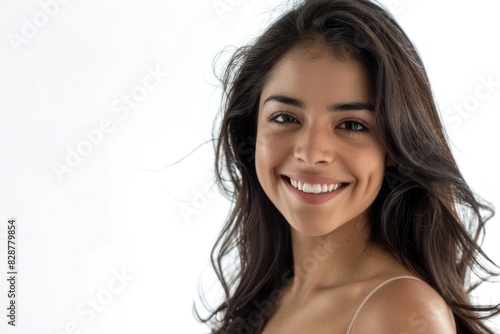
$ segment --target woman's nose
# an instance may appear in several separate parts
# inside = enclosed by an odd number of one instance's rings
[[[301,162],[309,166],[312,166],[324,164],[330,164],[334,159],[334,142],[332,130],[323,124],[319,124],[312,126],[304,127],[296,138],[296,141],[294,149],[294,157]]]

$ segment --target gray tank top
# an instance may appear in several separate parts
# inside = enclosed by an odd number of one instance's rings
[[[417,280],[422,281],[421,279],[411,276],[396,276],[385,281],[380,284],[369,293],[362,302],[356,311],[351,322],[349,326],[346,334],[350,334],[354,325],[354,323],[357,317],[365,303],[367,302],[369,298],[381,288],[387,284],[395,280],[408,278],[409,279],[413,279]]]

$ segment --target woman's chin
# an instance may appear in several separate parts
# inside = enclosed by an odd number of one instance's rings
[[[290,224],[291,228],[301,235],[311,237],[319,237],[327,235],[335,230],[339,227],[334,225],[332,226],[325,224],[320,224],[314,223],[312,224]]]

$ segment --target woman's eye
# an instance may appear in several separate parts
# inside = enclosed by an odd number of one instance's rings
[[[350,120],[346,121],[344,121],[339,127],[344,130],[356,132],[359,132],[368,131],[368,128],[362,123],[358,121]]]
[[[296,118],[286,113],[280,112],[281,113],[274,114],[268,117],[268,120],[271,122],[281,125],[288,125],[291,123],[297,123],[297,122]]]

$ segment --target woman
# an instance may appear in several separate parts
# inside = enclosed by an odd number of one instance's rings
[[[472,270],[484,281],[497,273],[488,265],[496,267],[481,250],[478,241],[486,222],[493,214],[493,208],[479,201],[466,184],[449,149],[423,65],[414,47],[392,17],[380,7],[366,0],[308,0],[281,16],[253,45],[239,49],[228,64],[223,78],[226,100],[216,151],[217,179],[233,201],[233,209],[212,251],[213,265],[225,291],[225,299],[204,322],[212,322],[213,333],[492,333],[481,319],[500,313],[500,306],[473,305],[469,298],[469,275]],[[238,253],[238,266],[227,266],[235,249]]]

